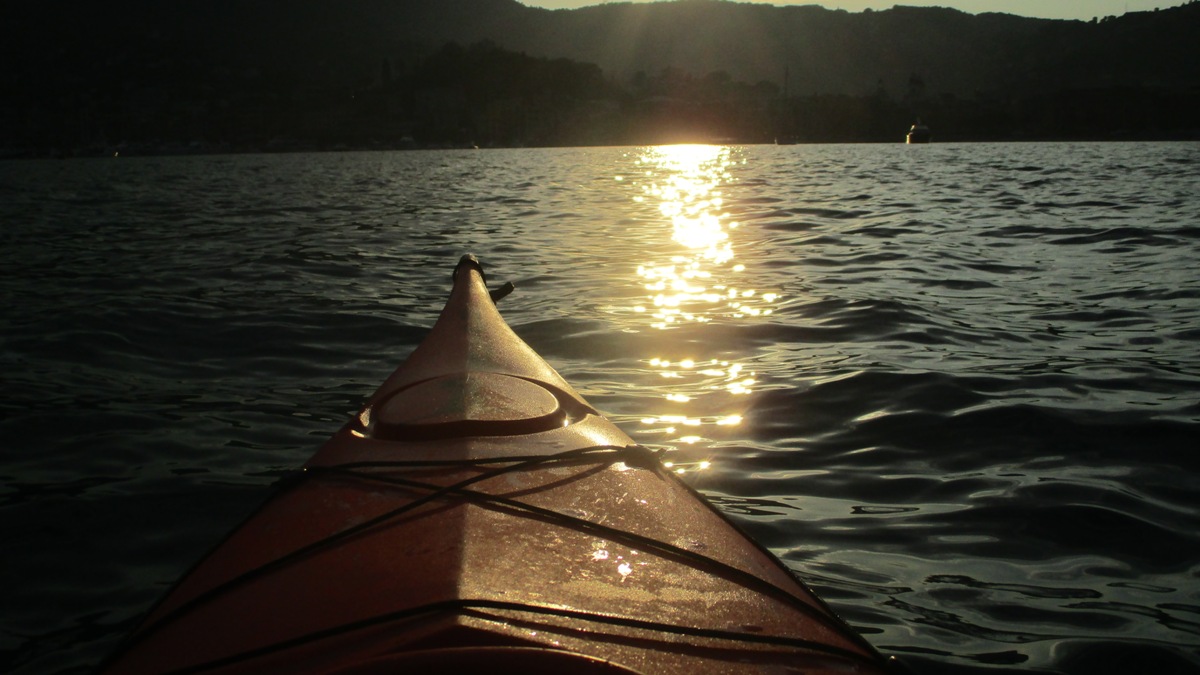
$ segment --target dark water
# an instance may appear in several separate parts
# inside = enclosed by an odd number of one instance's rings
[[[280,473],[299,464],[358,407],[431,325],[447,293],[450,267],[463,251],[481,255],[494,281],[514,280],[519,290],[501,305],[511,324],[586,396],[641,442],[672,449],[675,466],[775,551],[883,651],[903,657],[918,672],[1191,673],[1200,666],[1200,144],[1181,143],[637,148],[292,155],[0,163],[0,517],[4,600],[0,605],[0,673],[54,673],[87,670],[173,580],[261,500]]]

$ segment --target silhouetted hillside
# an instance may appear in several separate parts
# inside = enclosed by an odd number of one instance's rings
[[[1166,11],[1139,13],[1092,23],[1024,18],[1002,14],[971,15],[953,9],[898,7],[885,11],[851,13],[812,6],[783,7],[702,0],[687,0],[673,3],[611,4],[535,17],[537,29],[520,39],[497,41],[504,46],[599,63],[607,71],[620,75],[674,66],[700,73],[723,70],[738,79],[782,81],[784,69],[790,70],[790,91],[799,94],[863,94],[882,84],[890,90],[902,90],[911,74],[917,74],[933,92],[963,94],[1035,85],[1185,83],[1200,82],[1200,7],[1193,5]]]
[[[576,10],[543,11],[508,0],[123,0],[92,4],[70,0],[9,0],[0,9],[0,81],[7,102],[0,111],[0,149],[20,153],[116,146],[224,148],[337,144],[393,146],[436,143],[594,143],[719,138],[758,142],[783,134],[803,140],[894,140],[917,114],[931,122],[939,139],[1193,135],[1200,89],[1200,4],[1080,22],[1043,20],[996,14],[971,15],[951,9],[905,7],[862,13],[705,0],[603,5]],[[472,55],[458,64],[469,72],[450,75],[429,61],[450,41]],[[559,76],[587,72],[574,84]]]

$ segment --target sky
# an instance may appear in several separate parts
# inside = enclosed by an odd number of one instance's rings
[[[779,0],[738,0],[736,1],[778,5],[821,5],[828,8],[859,12],[868,8],[876,10],[888,9],[895,5],[952,7],[969,13],[998,12],[1042,18],[1090,20],[1095,17],[1120,16],[1126,12],[1151,11],[1157,8],[1165,9],[1185,4],[1186,0],[801,0],[797,1]],[[524,5],[555,9],[569,9],[605,3],[605,0],[519,0]]]

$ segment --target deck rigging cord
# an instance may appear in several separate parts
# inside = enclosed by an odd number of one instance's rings
[[[553,454],[458,460],[365,461],[304,467],[283,480],[278,496],[310,480],[331,479],[365,480],[428,493],[395,508],[246,571],[195,596],[134,633],[114,657],[201,606],[215,600],[248,583],[437,500],[454,499],[495,506],[526,517],[534,517],[578,531],[599,535],[686,565],[786,603],[834,631],[843,632],[837,620],[788,591],[756,575],[710,557],[656,539],[517,500],[471,489],[472,485],[513,472],[535,470],[549,466],[621,463],[657,472],[661,452],[636,444],[632,445],[597,445]],[[605,614],[524,603],[465,598],[389,612],[171,672],[185,673],[200,672],[275,653],[312,640],[331,637],[363,628],[436,612],[495,610],[520,612],[637,628],[661,633],[803,649],[837,658],[874,663],[874,659],[843,648],[785,636],[683,626]],[[446,486],[369,470],[374,469],[463,468],[504,464]],[[878,653],[859,634],[850,632],[848,638],[871,654]],[[814,595],[815,602],[822,608],[825,604]]]

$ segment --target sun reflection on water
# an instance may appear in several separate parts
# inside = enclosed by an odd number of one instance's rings
[[[745,271],[745,265],[732,263],[735,255],[730,235],[740,224],[727,218],[720,188],[731,181],[732,149],[722,146],[683,145],[648,148],[638,162],[645,168],[645,183],[636,201],[657,201],[658,210],[670,224],[671,240],[683,249],[664,260],[649,261],[638,266],[637,271],[647,292],[648,303],[635,306],[634,311],[651,315],[654,328],[666,329],[685,322],[705,323],[719,316],[761,316],[770,314],[777,295],[740,287],[735,276]]]
[[[637,162],[643,171],[635,201],[656,205],[671,242],[656,259],[645,260],[635,267],[645,294],[632,309],[645,317],[652,328],[664,331],[663,348],[668,354],[673,348],[669,336],[674,329],[713,322],[752,320],[771,315],[779,297],[778,293],[746,287],[746,264],[736,261],[734,233],[740,225],[727,214],[722,188],[734,182],[735,150],[724,146],[684,145],[645,148]],[[644,362],[668,383],[659,414],[643,417],[641,433],[686,449],[707,444],[722,430],[741,425],[745,408],[744,397],[754,391],[756,376],[740,363],[704,357],[695,339],[687,341],[689,353],[676,356],[656,356]],[[711,458],[672,461],[668,467],[680,473],[710,468]]]

